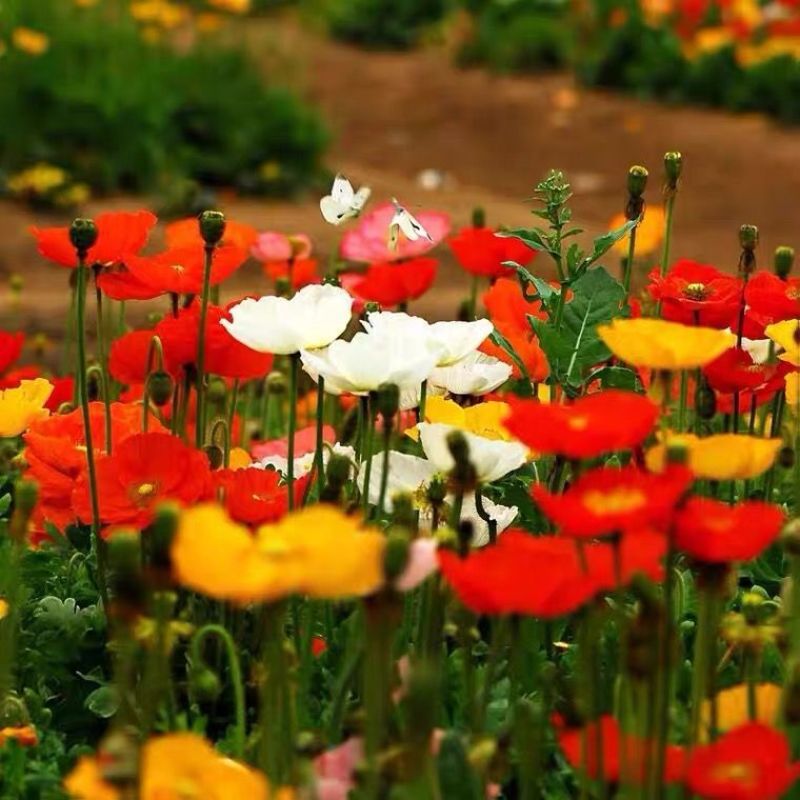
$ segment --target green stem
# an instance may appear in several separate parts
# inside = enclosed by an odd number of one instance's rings
[[[478,486],[475,491],[475,503],[478,516],[487,524],[488,528],[489,544],[495,544],[497,537],[497,521],[488,514],[483,503],[482,488]]]
[[[377,507],[379,516],[383,516],[385,500],[388,484],[389,467],[390,447],[391,443],[393,422],[392,418],[388,416],[383,416],[383,422],[384,428],[383,433],[382,466],[381,480]]]
[[[316,424],[316,447],[315,452],[316,474],[316,479],[318,490],[318,496],[322,495],[325,481],[324,466],[324,409],[325,403],[324,378],[320,374],[318,378],[317,389]]]
[[[372,398],[370,395],[367,400],[364,436],[364,450],[362,457],[365,461],[365,474],[364,489],[362,501],[363,511],[366,516],[369,506],[369,497],[371,481],[374,432],[374,419]]]
[[[665,219],[661,260],[660,269],[660,274],[662,278],[666,275],[669,265],[674,208],[676,196],[676,192],[672,191],[666,198],[665,209]],[[661,315],[661,301],[659,300],[657,306],[657,316]]]
[[[692,744],[697,744],[700,740],[700,727],[703,703],[714,693],[714,681],[716,669],[716,637],[719,615],[719,602],[714,587],[698,587],[698,613],[694,652],[694,667],[692,680],[691,724],[690,735]]]
[[[630,232],[628,246],[628,251],[623,274],[623,285],[625,292],[626,298],[629,298],[630,292],[632,274],[635,257],[636,236],[637,230],[635,226]]]
[[[101,522],[92,432],[87,380],[86,336],[85,327],[86,288],[88,268],[86,264],[86,252],[78,250],[77,254],[78,262],[76,317],[77,371],[77,388],[82,414],[92,515],[91,527],[93,544],[96,551],[99,588],[104,606],[108,607],[108,598],[104,544],[100,536]]]
[[[197,408],[196,421],[196,445],[199,449],[203,445],[205,436],[205,400],[204,385],[206,324],[209,301],[211,272],[214,250],[214,245],[204,245],[204,260],[203,277],[199,323],[196,365],[197,376],[196,377]]]
[[[245,694],[239,656],[233,639],[226,628],[217,624],[208,624],[196,632],[191,642],[190,651],[193,663],[208,666],[203,658],[201,645],[208,636],[216,636],[221,640],[227,657],[234,697],[235,724],[233,742],[233,755],[239,760],[243,760],[245,753],[246,721]]]
[[[424,423],[425,417],[427,394],[428,382],[426,378],[426,380],[422,382],[420,391],[419,410],[419,421]]]
[[[294,353],[289,358],[289,406],[287,460],[287,474],[288,502],[290,511],[294,508],[294,469],[295,447],[295,436],[297,420],[298,373],[300,361],[299,353]]]
[[[232,440],[233,425],[238,401],[240,381],[237,377],[233,382],[230,403],[228,411],[227,427],[228,433],[226,437],[224,451],[224,464],[227,469],[229,463]],[[243,428],[245,423],[243,420],[242,426]]]
[[[471,275],[471,281],[468,305],[468,318],[473,321],[476,317],[477,309],[478,281],[478,275]]]

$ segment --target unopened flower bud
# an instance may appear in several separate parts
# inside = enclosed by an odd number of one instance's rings
[[[486,225],[486,217],[485,210],[481,207],[474,207],[472,214],[472,226],[475,228],[484,228]]]
[[[667,189],[673,192],[677,189],[682,170],[682,154],[676,151],[666,152],[664,159],[664,164],[666,180],[666,185]]]
[[[221,241],[224,235],[226,224],[224,214],[218,211],[204,211],[199,216],[199,227],[201,236],[207,246],[215,246]]]
[[[695,394],[695,410],[697,414],[701,419],[708,420],[712,419],[716,413],[716,394],[706,382],[700,382],[697,387]]]
[[[15,510],[29,517],[36,505],[38,498],[38,483],[29,480],[21,479],[16,482],[14,489],[14,496]]]
[[[287,389],[287,384],[285,376],[281,372],[273,371],[267,376],[266,385],[267,390],[270,394],[275,395],[284,394]]]
[[[58,415],[64,415],[72,413],[75,409],[74,405],[69,402],[64,402],[59,405],[57,412]]]
[[[151,567],[155,570],[168,575],[171,567],[171,549],[173,540],[177,530],[180,512],[178,506],[172,503],[160,503],[156,509],[154,518],[147,533]]]
[[[795,453],[793,448],[789,446],[782,446],[778,453],[778,464],[785,469],[790,469],[794,466],[795,460]]]
[[[107,545],[108,561],[110,572],[109,587],[113,602],[113,612],[116,617],[129,622],[140,615],[145,605],[145,591],[141,571],[141,544],[140,537],[132,531],[119,531],[111,537]]]
[[[364,315],[371,313],[376,313],[381,311],[381,307],[380,304],[374,301],[369,301],[364,304]]]
[[[291,284],[288,278],[284,276],[278,276],[275,281],[275,293],[277,297],[287,298],[291,292]]]
[[[396,525],[410,528],[415,526],[415,512],[413,496],[407,492],[398,492],[392,496],[393,516]]]
[[[757,246],[759,238],[759,232],[757,226],[748,224],[745,224],[740,227],[739,238],[740,245],[744,251],[745,250],[753,251]]]
[[[393,582],[403,571],[408,563],[409,553],[409,543],[408,536],[402,528],[394,528],[387,537],[384,555],[384,573],[388,583]]]
[[[788,246],[780,246],[776,248],[774,256],[774,273],[784,281],[788,277],[793,267],[795,256],[795,252],[793,248]]]
[[[200,665],[191,669],[189,673],[189,682],[192,695],[201,703],[213,703],[218,699],[222,691],[222,686],[219,678],[214,672],[204,665]]]
[[[392,419],[397,412],[399,407],[400,396],[399,387],[395,384],[385,383],[380,385],[377,392],[377,402],[376,407],[379,414],[385,419]]]
[[[207,444],[203,449],[208,459],[209,465],[212,471],[221,468],[224,463],[224,451],[219,445],[213,444]]]
[[[228,390],[224,380],[215,377],[214,379],[210,380],[207,386],[206,393],[207,400],[211,403],[217,404],[224,403],[227,398]]]
[[[147,381],[148,395],[157,406],[163,406],[169,401],[172,395],[173,387],[173,380],[169,373],[162,371],[157,371],[150,374]]]
[[[322,281],[323,285],[329,285],[341,288],[341,282],[340,278],[337,274],[333,273],[329,273],[324,276]]]
[[[449,475],[450,480],[458,490],[466,492],[474,490],[477,480],[475,469],[469,458],[469,446],[463,433],[458,430],[453,430],[447,436],[447,446],[454,461],[454,465]]]
[[[72,245],[81,257],[85,256],[88,250],[96,243],[98,236],[98,231],[95,222],[91,219],[78,218],[73,221],[69,229],[69,237]]]
[[[648,177],[648,170],[642,166],[635,165],[629,169],[627,181],[627,189],[630,196],[637,198],[642,196],[646,188]]]

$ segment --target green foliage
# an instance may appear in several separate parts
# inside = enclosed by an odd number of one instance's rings
[[[567,16],[569,8],[567,3],[557,0],[465,0],[464,4],[473,14],[473,27],[470,37],[462,45],[458,54],[459,61],[464,64],[484,63],[493,69],[503,72],[521,72],[557,68],[567,63],[573,46],[573,36]]]
[[[0,169],[8,175],[40,162],[55,164],[99,191],[149,191],[186,178],[207,185],[235,185],[241,188],[283,194],[316,178],[326,135],[317,117],[287,90],[268,86],[246,55],[206,40],[185,53],[165,43],[147,43],[129,18],[110,19],[105,3],[89,9],[75,9],[73,4],[44,0],[19,6],[11,24],[29,26],[50,36],[50,49],[36,57],[11,49],[0,62],[0,117],[6,121],[0,128]],[[0,18],[13,12],[0,10]]]
[[[380,48],[407,48],[416,44],[425,27],[442,19],[448,6],[448,0],[323,0],[320,9],[330,31],[335,37],[364,46]]]

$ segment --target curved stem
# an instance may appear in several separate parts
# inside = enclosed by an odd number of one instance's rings
[[[483,521],[487,523],[489,539],[489,544],[495,544],[497,539],[497,521],[487,512],[483,503],[482,491],[479,485],[475,491],[475,504],[478,515]]]
[[[245,694],[240,663],[235,643],[226,628],[217,624],[209,624],[197,631],[191,642],[190,649],[193,663],[201,664],[210,669],[202,654],[201,645],[207,636],[216,635],[222,642],[227,656],[234,696],[235,728],[235,734],[233,742],[235,757],[239,760],[244,759],[246,729],[245,714]]]

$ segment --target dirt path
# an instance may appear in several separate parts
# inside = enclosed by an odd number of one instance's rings
[[[459,225],[466,222],[474,205],[484,206],[492,223],[526,224],[530,218],[526,200],[537,180],[551,167],[563,168],[574,183],[576,220],[591,233],[599,232],[624,201],[624,176],[629,165],[642,162],[658,177],[663,152],[679,148],[685,155],[685,179],[677,210],[674,253],[731,267],[737,262],[737,226],[746,221],[761,226],[763,261],[777,244],[800,244],[797,225],[800,190],[800,130],[785,130],[762,118],[735,116],[702,110],[666,107],[604,93],[576,91],[569,78],[559,75],[525,78],[494,76],[479,70],[459,71],[439,48],[411,53],[368,53],[322,39],[291,20],[260,20],[248,25],[242,39],[266,60],[268,70],[288,78],[322,108],[335,138],[327,163],[372,187],[377,198],[396,195],[411,207],[429,206],[447,210]],[[22,306],[11,318],[8,303],[0,303],[0,325],[21,322],[33,330],[59,331],[65,295],[63,273],[40,263],[25,228],[43,218],[11,204],[0,204],[4,233],[0,248],[0,274],[21,273],[26,283]],[[323,255],[335,247],[335,232],[321,220],[315,197],[297,204],[232,199],[224,205],[230,216],[267,228],[309,232]],[[446,257],[435,290],[415,307],[419,314],[448,315],[467,286],[464,277]],[[262,280],[255,265],[248,265],[229,288],[230,294],[257,289]],[[424,190],[418,179],[422,170],[435,170],[445,177],[439,190]],[[114,205],[129,207],[144,201],[120,200],[89,207],[88,212]],[[657,178],[649,191],[650,202],[660,201]]]

